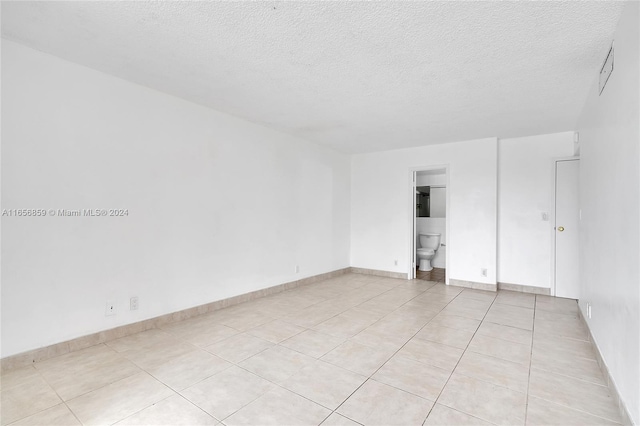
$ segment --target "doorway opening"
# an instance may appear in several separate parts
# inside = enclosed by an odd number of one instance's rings
[[[449,188],[448,165],[417,168],[410,171],[411,182],[410,186],[411,214],[411,249],[409,278],[448,283],[448,276],[447,272],[449,255],[447,247],[449,206]]]

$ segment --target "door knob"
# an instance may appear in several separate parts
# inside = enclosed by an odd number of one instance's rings
[[[556,229],[560,232],[563,232],[564,231],[564,227],[561,226]]]

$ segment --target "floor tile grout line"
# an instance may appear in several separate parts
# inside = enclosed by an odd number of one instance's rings
[[[431,321],[429,320],[413,335],[398,349],[389,356],[386,361],[385,361],[372,373],[367,377],[367,379],[352,392],[339,404],[333,412],[341,415],[337,411],[342,405],[366,383],[370,380],[376,381],[373,377],[379,370],[405,346],[407,342],[414,338],[420,331],[425,326]],[[418,297],[427,292],[431,288],[438,284],[436,283],[431,286],[426,290],[418,294],[387,314],[385,315],[377,321],[367,327],[367,328],[372,326],[407,304],[412,300]],[[390,386],[407,393],[412,393],[381,382],[378,382],[385,385]],[[421,397],[423,396],[415,395],[421,398],[426,400],[426,398]],[[392,291],[393,289],[388,290]],[[356,306],[360,306],[362,303],[361,304]],[[393,288],[397,288],[397,286]],[[387,292],[381,293],[383,294]],[[367,329],[365,328],[363,331]]]
[[[262,380],[266,381],[277,387],[301,397],[313,403],[333,412],[331,409],[323,405],[316,401],[314,401],[305,396],[298,393],[283,386],[283,385],[261,376],[258,374],[245,368],[245,367],[233,362],[225,360],[233,364],[231,365],[239,368],[248,373],[254,375]],[[266,394],[272,391],[274,389],[270,389],[243,405],[235,411],[221,419],[216,418],[218,417],[213,416],[215,419],[224,424],[223,421],[249,405]],[[253,357],[272,348],[267,348],[249,357],[244,359],[239,362],[243,362]],[[223,371],[215,373],[207,378],[210,378]],[[312,356],[316,361],[320,360]],[[224,369],[226,370],[232,367],[231,366]],[[198,382],[199,383],[207,379],[205,379]],[[187,388],[194,386],[195,385],[191,385]],[[292,374],[289,378],[293,376]],[[188,398],[182,396],[186,399]],[[293,351],[295,350],[289,349]],[[322,421],[326,420],[326,418]]]
[[[534,311],[534,329],[532,332],[531,361],[530,362],[528,386],[527,387],[527,396],[525,418],[525,423],[528,416],[528,405],[530,394],[529,394],[531,371],[533,367],[532,365],[533,357],[533,353],[535,337],[534,331],[535,331],[535,317],[538,310],[537,306],[538,297],[536,294],[536,308]],[[614,421],[592,413],[562,404],[560,404],[556,401],[548,401],[547,399],[540,397],[534,397],[548,402],[573,410],[592,416],[610,421]],[[603,385],[579,378],[565,374],[553,372],[536,366],[535,368],[547,372],[547,373],[564,377],[570,378],[592,384],[608,388],[608,385]],[[562,313],[554,312],[560,314]],[[564,337],[570,339],[569,337]],[[540,309],[544,311],[546,310]]]
[[[372,377],[410,341],[432,320],[430,319],[414,334],[410,337],[407,340],[403,345],[394,352],[372,373],[368,376],[366,380],[342,401],[334,411],[335,412],[354,394],[366,383],[370,380],[392,387],[399,390],[419,397],[423,399],[428,400],[428,399],[410,392],[382,382],[379,382]],[[404,306],[412,300],[422,295],[435,286],[439,283],[435,283],[426,290],[415,296],[392,311],[379,320],[379,321],[386,317],[397,310]],[[446,307],[451,301],[444,306]]]
[[[104,384],[104,385],[81,394],[76,396],[75,396],[69,400],[71,400],[75,399],[93,392],[97,391],[120,381],[131,377],[142,372],[146,373],[148,376],[162,384],[164,386],[171,391],[175,395],[179,395],[183,398],[185,397],[178,391],[174,389],[170,386],[154,376],[154,375],[145,368],[144,368],[132,361],[123,354],[127,351],[120,351],[122,352],[117,351],[106,342],[103,343],[99,343],[101,344],[90,346],[93,347],[101,345],[102,345],[114,352],[118,357],[120,359],[125,359],[132,363],[134,365],[139,369],[139,371],[133,374],[123,378],[121,378],[115,381]],[[56,395],[59,399],[60,403],[54,405],[55,406],[60,404],[61,403],[63,403],[76,418],[79,421],[76,414],[71,409],[68,405],[66,401],[61,397],[55,389],[44,376],[40,370],[33,365],[33,367],[37,374],[51,389]],[[174,338],[178,341],[182,342],[194,348],[194,352],[196,350],[203,350],[207,352],[212,353],[203,348],[198,346],[191,343],[186,340],[180,338],[167,331],[162,329],[159,327],[154,327],[154,329],[156,329],[169,335],[173,338]],[[42,412],[46,410],[51,408],[52,407],[48,407],[35,413],[30,414],[20,419],[16,419],[16,421],[23,419]],[[230,326],[220,323],[239,332],[238,334],[241,334],[253,328],[244,331],[236,329]],[[217,372],[213,374],[213,375],[206,378],[196,383],[196,384],[201,382],[213,376],[220,372]],[[384,292],[383,292],[379,294],[383,294],[387,292],[392,290],[399,285],[398,283],[398,285]],[[151,404],[151,405],[144,407],[141,411],[153,405],[155,405],[155,403]],[[51,358],[53,359],[65,356],[66,354],[62,354],[58,357]],[[231,364],[235,365],[241,368],[243,368],[235,363],[231,362]],[[266,348],[259,352],[260,353],[270,348]],[[149,348],[143,347],[142,350],[146,350]],[[325,299],[325,300],[329,300],[332,298],[327,298],[329,299]],[[230,361],[225,359],[225,361],[229,362]],[[226,367],[225,370],[229,368],[231,367]],[[182,321],[189,320],[187,319],[183,320],[180,321]],[[124,419],[119,419],[118,421],[125,419],[123,418]],[[378,296],[376,296],[371,297],[374,298]],[[206,313],[205,313],[201,315],[206,315]],[[350,307],[346,310],[351,309]],[[129,337],[127,336],[126,336],[122,338]],[[255,354],[251,356],[258,355],[256,354]],[[159,365],[166,364],[164,363],[163,363]],[[167,398],[163,398],[162,400],[166,399]],[[317,303],[323,303],[321,302],[323,301],[319,302]],[[228,336],[230,337],[228,338],[232,337],[234,336]],[[223,340],[221,341],[225,340],[227,339],[221,339]],[[212,354],[213,355],[217,356],[218,355]],[[252,374],[256,374],[251,372],[250,372]],[[257,327],[261,325],[263,324],[256,326]],[[75,352],[79,352],[77,351],[72,351]],[[293,290],[295,289],[291,289],[289,290]],[[136,413],[131,414],[132,415]],[[335,296],[338,297],[340,296]],[[371,299],[366,299],[369,300]],[[273,318],[276,319],[278,318]],[[147,331],[149,330],[144,330]],[[264,340],[266,339],[261,339]],[[73,352],[68,352],[71,353]],[[171,361],[166,361],[169,362]],[[249,370],[244,370],[247,371]],[[158,402],[157,400],[156,403]]]
[[[419,332],[431,322],[434,317],[430,319],[422,326],[421,328],[408,339],[407,339],[403,345],[399,348],[377,369],[371,374],[369,378],[375,381],[375,379],[373,379],[373,376],[383,367],[388,363],[390,359],[397,355],[406,345],[409,341],[413,339]],[[420,294],[409,300],[399,307],[396,310],[405,305],[415,298],[420,296],[427,292],[432,288],[439,284],[439,283],[436,282],[436,283]],[[454,300],[465,290],[461,290],[457,295],[448,302],[447,303],[439,312],[438,314],[439,314]],[[428,417],[431,411],[435,405],[437,400],[437,397],[436,400],[429,411],[429,412],[425,418],[422,423],[424,423]],[[427,398],[424,398],[420,396],[421,398],[425,399]],[[406,392],[408,391],[404,390],[402,390]],[[453,374],[453,369],[452,372],[451,374]],[[350,394],[349,398],[351,396]],[[445,385],[446,387],[446,382]]]
[[[536,397],[549,402],[576,411],[583,413],[587,415],[597,417],[609,421],[615,422],[615,421],[604,417],[593,414],[589,412],[561,404],[554,401],[549,401],[544,398]],[[551,371],[546,370],[543,368],[536,367],[536,368],[554,375],[562,376],[567,378],[574,379],[584,382],[604,387],[608,386],[592,382],[591,381],[560,373],[556,373]],[[528,372],[529,374],[527,386],[527,392],[520,392],[525,394],[526,398],[525,405],[525,423],[528,410],[528,400],[529,396],[528,392],[529,384],[529,379],[532,367],[531,365],[532,361],[532,357],[530,353],[529,367]],[[507,389],[513,390],[513,389],[480,379],[475,379],[487,383]],[[533,350],[533,345],[534,333],[533,335],[533,328],[531,331],[532,335],[531,340],[531,353]],[[489,355],[484,355],[504,361],[513,362],[511,361]],[[535,314],[536,310],[534,308],[534,325],[535,323]],[[513,344],[518,342],[509,342]]]
[[[168,399],[177,395],[186,400],[185,398],[172,388],[165,384],[165,386],[169,387],[174,393],[173,395],[170,395],[155,402],[150,405],[146,406],[135,412],[123,418],[119,419],[111,424],[115,424],[119,422],[129,418],[143,411],[152,406]],[[187,400],[190,404],[195,405],[191,403],[192,402]],[[211,415],[207,413],[207,415],[209,415],[210,416]]]
[[[209,413],[201,407],[191,401],[183,395],[176,391],[176,395],[178,396],[208,416],[219,422],[221,421],[216,418],[216,417]]]
[[[335,412],[354,394],[366,383],[370,380],[377,381],[372,377],[392,358],[412,339],[427,325],[431,320],[429,320],[413,335],[398,349],[389,356],[386,361],[385,361],[372,373],[368,376],[366,380],[342,401],[334,411]],[[422,292],[398,307],[382,318],[379,321],[394,312],[401,307],[405,305],[415,298],[420,296],[436,285],[436,283],[423,292]],[[383,384],[408,393],[416,395],[412,393],[394,386],[389,385],[385,384],[387,383],[377,382]],[[429,400],[421,396],[415,395],[423,399]]]
[[[316,361],[320,361],[322,356],[326,355],[326,353],[321,356],[321,357],[317,358],[296,350],[294,349],[279,345],[283,341],[273,344],[271,347],[263,349],[263,350],[246,358],[243,359],[237,363],[223,358],[222,359],[243,370],[250,374],[253,374],[261,379],[269,382],[275,386],[285,390],[293,393],[309,401],[326,409],[331,411],[330,415],[335,411],[323,405],[316,401],[314,401],[305,396],[298,393],[285,387],[281,384],[274,382],[271,380],[261,376],[258,374],[245,368],[245,367],[239,364],[243,362],[268,350],[274,348],[272,347],[278,346],[296,352],[314,359]],[[218,419],[218,418],[214,416],[218,421],[222,422],[226,419],[239,411],[263,396],[272,390],[268,390],[270,391],[265,392],[249,402],[245,404],[237,410],[222,419]],[[297,325],[300,327],[305,329],[290,337],[290,338],[300,334],[306,331],[316,331],[310,328]],[[199,383],[212,377],[219,373],[225,370],[220,370],[222,371],[217,372],[212,375],[189,386],[189,387],[194,386]],[[291,377],[296,374],[300,369],[298,371],[290,376]],[[182,397],[186,399],[183,395],[178,392]],[[327,352],[327,353],[334,349],[333,348]],[[224,369],[231,368],[231,366]],[[288,340],[287,338],[282,341]],[[335,366],[341,368],[343,367]],[[345,369],[347,371],[351,371],[346,369]],[[323,422],[327,419],[325,418]],[[215,353],[214,355],[218,356]],[[246,332],[240,332],[245,333]],[[375,297],[377,296],[372,296]],[[330,299],[325,299],[328,300]],[[323,302],[318,302],[321,303]],[[251,329],[247,330],[248,331]],[[325,333],[320,333],[323,334]],[[232,337],[234,336],[229,336]],[[227,339],[222,339],[225,340]],[[264,340],[266,339],[261,339]],[[272,343],[274,342],[269,342]],[[327,361],[322,361],[325,362]],[[289,379],[284,379],[287,380]]]
[[[76,413],[71,408],[68,403],[69,402],[93,392],[100,390],[120,381],[125,380],[135,375],[143,372],[155,379],[173,391],[174,390],[162,382],[150,373],[141,367],[122,355],[109,346],[104,343],[88,347],[93,348],[97,346],[102,345],[109,349],[120,359],[127,360],[139,370],[125,377],[122,377],[114,381],[110,381],[89,391],[84,392],[66,400],[62,398],[55,388],[44,375],[36,366],[34,362],[33,368],[67,408],[72,415],[82,424]],[[53,406],[39,411],[17,420],[18,421],[43,412],[53,407]],[[84,348],[74,352],[76,353],[89,348]],[[60,355],[61,357],[69,353]],[[90,369],[95,371],[95,367]]]
[[[79,398],[85,396],[89,394],[103,389],[109,386],[119,382],[130,378],[138,374],[142,373],[146,373],[150,377],[160,383],[172,392],[174,394],[154,402],[138,411],[137,412],[123,418],[118,419],[113,423],[116,423],[129,417],[134,414],[147,408],[174,395],[178,394],[178,392],[162,381],[154,376],[149,372],[138,365],[134,364],[139,370],[139,371],[135,373],[128,376],[106,384],[69,399],[68,401],[62,401],[68,406],[69,410],[78,420],[82,424],[83,424],[77,416],[76,414],[67,403]]]
[[[528,363],[521,363],[496,356],[474,351],[471,349],[466,348],[463,353],[461,357],[469,351],[470,353],[494,359],[502,362],[514,364],[526,367]],[[488,380],[471,376],[470,375],[458,372],[457,374],[461,374],[467,377],[505,389],[516,392],[525,394],[526,396],[526,391],[522,391],[515,389],[509,387],[504,385],[495,383]],[[502,341],[507,342],[511,344],[516,344],[526,346],[525,344],[501,339],[497,337],[490,336],[479,334],[479,336],[491,338]],[[474,335],[471,340],[475,337],[475,332]],[[502,325],[501,323],[496,325]],[[521,329],[527,331],[527,330]]]
[[[469,353],[474,354],[493,359],[498,361],[516,365],[526,367],[528,363],[521,363],[509,360],[496,356],[474,351],[469,348]],[[492,383],[497,386],[504,388],[524,393],[515,389],[509,388],[508,386]],[[487,380],[476,378],[474,379],[483,381],[489,383],[491,383]],[[466,348],[463,354],[467,352]],[[471,377],[471,376],[465,374],[466,376]],[[487,336],[480,335],[480,336],[487,337]],[[512,341],[508,343],[513,343]],[[463,374],[462,372],[458,374]]]
[[[371,374],[371,377],[376,374],[379,370],[405,346],[411,340],[428,324],[430,323],[433,318],[431,318],[415,333],[405,341],[405,343],[398,348],[382,365]],[[408,301],[404,304],[399,307],[401,307],[405,305],[415,298],[415,297]],[[426,291],[421,294],[422,296],[422,294],[426,293],[429,289],[426,290]],[[434,285],[429,288],[431,288],[438,284],[434,284]],[[438,314],[441,312],[444,308],[440,310]],[[446,307],[451,301],[444,306]],[[417,297],[421,295],[415,296]]]
[[[80,420],[77,415],[68,405],[66,401],[63,401],[63,402],[65,406],[78,422],[81,426],[83,424]]]
[[[334,411],[338,415],[343,415],[337,412],[338,408],[344,404],[349,398],[369,380],[377,381],[372,376],[383,367],[389,360],[395,356],[413,339],[427,326],[432,323],[434,317],[430,318],[410,337],[379,367],[370,375],[365,380],[361,385],[340,403],[336,409],[332,410],[325,406],[331,413],[322,421],[324,422]],[[451,377],[457,368],[464,354],[469,351],[469,347],[470,343],[476,335],[479,335],[478,331],[482,324],[482,323],[487,322],[486,317],[494,305],[505,305],[515,307],[524,308],[526,307],[515,305],[511,305],[500,303],[497,296],[495,296],[486,311],[478,327],[475,329],[469,342],[463,350],[460,358],[453,369],[435,401],[434,402],[431,411],[439,399]],[[539,310],[537,308],[537,304],[534,304],[534,329],[531,330],[531,344],[529,364],[529,371],[526,396],[527,400],[525,406],[525,422],[528,414],[528,405],[530,381],[531,376],[532,362],[533,346],[535,339],[534,333],[536,316]],[[378,322],[390,316],[415,299],[429,292],[430,289],[441,283],[437,282],[427,289],[416,294],[412,297],[390,311],[386,313],[379,319],[365,328],[365,329]],[[399,290],[409,290],[401,288],[403,284],[400,283],[388,288],[381,292],[362,301],[358,304],[345,309],[341,313],[335,314],[332,318],[357,307],[360,306],[368,301],[385,294],[391,294],[395,291]],[[140,367],[137,363],[133,364],[140,370],[134,374],[138,374],[140,371],[144,371],[149,376],[166,386],[166,387],[172,391],[172,395],[160,400],[162,401],[176,395],[180,395],[180,398],[184,399],[201,410],[204,411],[198,406],[186,398],[177,390],[173,388],[151,374],[148,369]],[[217,372],[200,381],[205,380],[229,368],[234,365],[250,373],[262,378],[262,376],[247,370],[239,365],[240,362],[244,362],[245,360],[257,355],[276,346],[281,342],[276,343],[257,336],[252,336],[256,338],[268,341],[272,346],[265,348],[258,352],[237,363],[233,362],[230,362],[231,365],[223,370]],[[459,292],[450,300],[437,312],[436,316],[440,314],[456,300],[468,299],[462,296],[466,290],[465,288]],[[71,411],[66,401],[63,401],[60,397],[57,392],[42,375],[42,373],[39,369],[34,367],[34,369],[40,377],[42,377],[44,380],[60,399],[74,416],[77,417],[73,411]],[[211,353],[202,347],[196,345],[186,340],[181,339],[171,333],[168,333],[174,338],[192,346],[196,350],[200,350]],[[558,373],[548,372],[551,374],[557,374],[557,375],[582,381],[596,385],[606,387],[600,384],[596,383],[577,377],[569,376]],[[304,396],[290,390],[277,383],[272,382],[276,386],[287,390],[309,401],[322,406],[322,405]],[[274,315],[268,310],[263,313],[271,319],[266,322],[281,320],[282,316]],[[265,324],[264,322],[260,324],[243,330],[234,329],[239,334],[243,334],[251,335],[247,332]],[[115,351],[112,347],[107,344],[103,345],[113,351],[117,354],[119,358],[132,361],[120,352]],[[587,414],[588,415],[605,419],[607,418],[596,415],[568,406],[566,408]],[[315,305],[334,299],[338,299],[340,295],[324,299],[309,306]],[[103,388],[120,380],[127,379],[125,378],[114,381],[79,396],[78,397]],[[289,337],[290,338],[307,330],[314,330],[309,327],[300,327],[304,329]],[[554,336],[563,339],[581,341],[583,340],[576,339],[566,336]],[[376,284],[377,282],[373,281],[358,287],[356,289],[364,287],[371,284]],[[149,407],[145,407],[135,413],[131,414],[125,418],[135,415],[137,412],[142,411]],[[317,361],[323,361],[321,356],[317,357],[312,357]],[[543,309],[539,311],[552,312],[555,314],[562,314],[554,311],[546,311]],[[434,290],[433,295],[444,294]],[[400,388],[396,388],[404,392],[412,394],[412,393]],[[255,401],[255,399],[240,408],[242,409],[247,405]],[[353,336],[343,340],[341,344],[353,337]],[[418,395],[417,396],[426,400],[428,399],[425,398]],[[507,341],[510,343],[517,343],[519,342]],[[28,417],[38,413],[33,413],[26,417]],[[52,407],[39,411],[41,412],[51,408]],[[471,301],[475,298],[467,298]],[[445,344],[438,342],[434,342],[440,344],[445,345]],[[543,367],[539,369],[546,371]],[[159,328],[156,328],[162,331],[166,331]],[[263,394],[256,398],[256,399],[260,398]],[[344,368],[339,366],[335,366],[339,368]],[[557,405],[564,406],[561,403]],[[386,385],[391,387],[395,387],[390,385]],[[552,403],[557,404],[557,403],[552,401]],[[297,289],[290,289],[294,291]],[[219,324],[227,326],[222,323]],[[447,328],[451,327],[441,326]],[[477,300],[483,300],[481,299],[474,299]],[[65,353],[60,356],[66,355]],[[222,339],[223,342],[226,339]],[[226,326],[232,328],[234,327]],[[304,309],[299,310],[303,311]],[[264,380],[271,381],[266,379]]]
[[[525,404],[525,426],[528,418],[529,400],[531,379],[531,370],[533,358],[534,343],[535,335],[535,326],[538,301],[538,295],[535,296],[534,308],[533,323],[531,337],[531,345],[530,354],[529,367],[527,381],[527,386]]]
[[[468,349],[471,342],[476,335],[478,331],[485,319],[492,306],[495,304],[495,300],[498,292],[497,291],[495,296],[485,315],[476,329],[464,350],[453,369],[449,377],[440,391],[435,401],[433,406],[435,407],[443,392],[450,380],[458,366]],[[487,420],[465,412],[461,410],[457,410],[466,414],[479,419],[493,423],[493,422]],[[423,425],[426,420],[426,418],[423,422]]]
[[[363,301],[356,305],[346,309],[316,324],[311,325],[315,326],[334,318],[340,315],[349,310],[359,306],[375,298],[392,290],[394,289],[392,288],[382,292]],[[335,297],[324,300],[329,300],[338,298],[341,296],[337,296]],[[306,328],[311,330],[310,326]],[[295,324],[299,326],[301,325]],[[394,288],[397,287],[396,285]],[[318,302],[321,303],[323,302]]]
[[[58,405],[63,404],[80,424],[82,423],[75,413],[71,409],[68,405],[66,401],[60,396],[58,392],[44,376],[41,371],[36,368],[34,362],[33,368],[39,376],[56,395],[59,398],[60,402],[50,407],[48,407],[35,413],[33,413],[18,419],[15,419],[12,423],[18,422],[27,418],[41,413]]]
[[[184,398],[184,396],[179,392],[181,391],[176,390],[170,386],[169,385],[153,375],[149,370],[138,365],[134,362],[133,365],[135,365],[140,371],[124,378],[122,378],[113,382],[110,382],[104,385],[90,391],[88,391],[80,395],[74,397],[73,399],[80,397],[87,394],[104,388],[108,386],[121,380],[123,380],[141,372],[145,372],[147,375],[161,383],[174,393],[174,395],[177,394]],[[211,353],[211,352],[207,351],[205,347],[200,347],[189,342],[187,340],[181,339],[173,334],[159,328],[157,329],[164,332],[174,338],[178,339],[177,340],[187,344],[188,345],[193,347],[195,352],[197,350],[202,350]],[[38,374],[56,394],[62,403],[64,403],[74,416],[77,418],[77,417],[74,412],[70,409],[66,403],[55,390],[51,385],[44,377],[40,371],[34,366],[35,370]],[[117,352],[119,351],[117,351],[109,345],[105,344],[104,346],[112,351],[116,354],[117,354],[120,359],[125,359],[131,361],[131,360],[122,354],[127,351]],[[259,326],[263,324],[261,324],[255,327],[248,329],[244,331],[236,329],[232,327],[221,323],[221,324],[233,329],[239,332],[238,334],[246,333],[248,331]],[[252,374],[256,374],[254,373],[249,371],[237,364],[239,363],[232,362],[223,358],[220,358],[230,363]],[[205,380],[231,367],[228,367],[207,377],[190,386],[192,386]],[[372,298],[374,298],[382,294],[392,291],[396,288],[402,284],[399,284],[388,290],[383,292],[376,296],[372,296]],[[266,348],[261,351],[239,362],[245,361],[245,360],[261,353],[269,349],[270,348]],[[236,336],[237,334],[236,335],[227,337],[227,338],[220,340],[222,341],[226,340],[229,338]],[[369,300],[371,300],[371,298],[366,300],[359,304],[362,304]],[[149,407],[149,406],[145,407],[139,411],[141,411]],[[144,350],[149,349],[144,347],[142,349]],[[299,334],[305,331],[306,330],[304,330],[297,334]],[[47,409],[52,408],[48,406],[45,410]],[[216,354],[212,353],[213,354],[211,355],[217,356]],[[275,383],[274,384],[276,385],[281,387],[281,386]],[[316,360],[320,360],[320,358],[316,358]],[[419,296],[420,295],[416,295],[414,298]],[[349,308],[345,310],[348,310],[353,308]],[[149,405],[151,406],[155,404],[156,403]],[[311,329],[307,328],[305,329],[309,330]],[[276,345],[275,343],[274,345],[270,347],[272,347]],[[64,354],[60,356],[63,356],[67,354]],[[214,342],[213,344],[217,343],[218,342]],[[163,363],[159,365],[166,364],[164,363]],[[167,398],[163,398],[162,400],[166,399]],[[39,411],[41,412],[44,411],[44,410]],[[329,299],[324,299],[327,300],[331,300]],[[406,304],[408,301],[404,303]],[[323,302],[319,302],[317,303],[321,303]],[[264,340],[266,339],[262,339],[260,340]],[[424,293],[423,291],[421,294]],[[119,421],[122,420],[121,418]],[[400,306],[404,306],[404,304],[403,305]],[[358,306],[360,305],[355,305]],[[393,312],[396,310],[392,311]],[[278,318],[273,318],[276,319]],[[273,342],[268,342],[271,343]],[[210,346],[212,345],[207,345]],[[169,362],[171,361],[166,361]],[[33,413],[36,414],[38,413]]]
[[[292,393],[305,399],[332,412],[328,415],[330,415],[338,409],[355,391],[353,392],[334,409],[332,409],[318,402],[311,399],[310,398],[295,391],[287,388],[282,384],[274,382],[257,374],[253,372],[248,370],[242,366],[236,365],[238,367],[242,369],[251,374],[255,375],[260,378],[284,390]],[[233,413],[223,419],[226,419],[259,398],[263,396],[272,390],[269,390],[250,402],[244,405]],[[297,374],[301,369],[300,369],[290,376],[285,381]],[[360,388],[368,379],[367,378],[356,390]],[[351,371],[338,366],[335,367],[343,369],[352,373]],[[312,357],[317,361],[321,361],[320,359]],[[323,422],[327,419],[325,418]],[[362,375],[360,376],[367,377]]]
[[[543,397],[537,396],[531,396],[534,398],[539,399],[556,406],[562,407],[571,411],[575,411],[586,415],[607,421],[612,423],[622,425],[618,422],[609,418],[604,417],[600,415],[595,414],[573,407],[563,404],[559,403],[556,401],[551,401]]]
[[[204,410],[199,406],[184,396],[181,392],[190,387],[198,384],[204,381],[209,379],[217,374],[227,370],[233,366],[239,367],[248,372],[255,375],[255,373],[249,371],[240,366],[234,362],[219,356],[206,350],[206,347],[212,345],[208,345],[204,347],[200,347],[189,342],[172,335],[172,336],[177,338],[178,340],[187,344],[194,347],[195,350],[178,356],[159,365],[160,366],[172,361],[172,360],[196,351],[200,350],[206,352],[223,360],[231,364],[223,369],[214,373],[213,374],[195,382],[184,389],[179,390],[175,389],[168,384],[163,381],[159,378],[155,376],[147,369],[143,368],[138,365],[134,363],[140,370],[146,373],[154,379],[161,383],[173,392],[175,394],[157,401],[126,417],[118,420],[118,422],[148,408],[163,400],[167,399],[172,396],[177,395],[184,399],[208,415],[212,417],[218,421],[222,421],[222,419],[219,419]],[[234,336],[230,336],[217,342],[211,343],[214,344],[226,340],[229,338],[245,333],[245,332],[233,329],[240,332]],[[266,348],[251,356],[257,355],[267,350],[276,345],[275,343],[272,347]],[[83,395],[105,387],[112,383],[106,385],[91,391],[87,392]],[[242,407],[242,408],[252,402],[253,400]],[[262,379],[267,380],[260,376],[256,375]],[[240,361],[241,362],[249,358],[247,358]],[[261,338],[255,337],[259,339]],[[126,357],[122,357],[126,359]]]
[[[536,366],[532,366],[530,368],[542,371],[546,373],[562,377],[579,381],[588,384],[598,386],[609,389],[608,385],[606,384],[593,382],[593,381],[563,373],[552,371],[542,367]]]

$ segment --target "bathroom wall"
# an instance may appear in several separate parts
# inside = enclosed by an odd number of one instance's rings
[[[586,320],[634,424],[640,424],[640,195],[640,67],[639,63],[640,43],[640,3],[627,2],[614,36],[615,44],[614,69],[603,92],[599,94],[598,73],[595,69],[593,85],[577,125],[580,136],[580,204],[582,209],[580,267],[580,308],[585,314],[587,302],[592,304],[592,317]],[[599,54],[603,61],[610,47],[606,45]]]
[[[441,233],[441,244],[445,244],[445,246],[441,246],[436,253],[435,257],[432,260],[432,266],[439,268],[446,268],[446,218],[426,218],[416,218],[416,224],[417,234],[424,233]],[[417,247],[420,247],[418,238]]]
[[[442,187],[436,187],[432,186],[430,190],[430,217],[435,218],[442,218],[446,217],[446,188]]]
[[[2,40],[2,207],[8,209],[128,209],[128,217],[2,217],[2,357],[92,333],[297,279],[349,266],[350,157],[249,122]],[[106,301],[116,301],[116,316],[105,316]],[[130,311],[128,305],[130,296],[139,296],[139,310]]]

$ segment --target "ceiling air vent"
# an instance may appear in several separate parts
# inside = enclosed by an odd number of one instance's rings
[[[600,71],[599,80],[599,92],[601,95],[613,70],[614,64],[614,47],[613,42],[609,51],[606,58]]]

